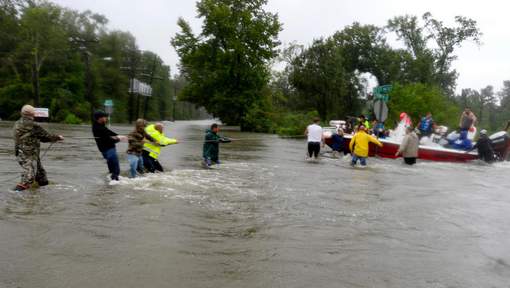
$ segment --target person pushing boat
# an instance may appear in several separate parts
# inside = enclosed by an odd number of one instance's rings
[[[352,157],[351,166],[356,167],[358,160],[362,166],[366,166],[366,159],[369,155],[369,143],[373,143],[378,146],[382,148],[383,144],[373,136],[368,134],[364,125],[360,125],[356,134],[352,138],[349,144],[349,147],[352,153]]]
[[[497,160],[497,157],[495,156],[495,152],[490,139],[487,134],[487,131],[484,129],[480,131],[480,136],[478,140],[474,146],[470,150],[465,152],[468,153],[476,149],[478,152],[479,159],[484,161],[488,163],[491,163]]]
[[[416,164],[416,159],[418,158],[419,144],[419,139],[412,126],[408,126],[406,129],[406,134],[399,148],[399,149],[395,155],[397,157],[402,155],[404,159],[404,163],[408,165],[412,165]]]
[[[311,159],[315,158],[315,160],[317,160],[319,156],[321,145],[324,141],[323,134],[323,130],[321,126],[319,124],[321,119],[317,117],[313,119],[313,123],[308,126],[305,131],[305,135],[307,136],[308,146],[308,157]]]

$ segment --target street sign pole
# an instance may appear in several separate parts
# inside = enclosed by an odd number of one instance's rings
[[[105,99],[104,105],[105,111],[108,115],[108,126],[111,126],[111,114],[113,113],[113,109],[114,103],[113,105],[113,100],[109,99],[107,99],[106,101]]]
[[[389,101],[389,93],[390,93],[392,89],[392,85],[383,85],[381,86],[376,87],[373,89],[374,101],[374,114],[375,114],[378,121],[383,122],[387,119],[388,115],[388,108],[386,103]]]

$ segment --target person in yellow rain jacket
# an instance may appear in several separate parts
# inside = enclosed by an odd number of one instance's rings
[[[163,134],[164,126],[162,123],[154,123],[156,124],[151,124],[146,127],[145,131],[149,136],[153,138],[156,144],[148,142],[144,144],[142,155],[143,159],[144,166],[147,171],[151,173],[155,173],[156,171],[163,172],[163,168],[159,162],[158,158],[161,152],[161,147],[167,146],[169,145],[178,144],[178,140],[172,138],[168,138]]]
[[[355,166],[359,159],[361,166],[366,166],[366,159],[369,154],[369,143],[372,142],[382,148],[383,144],[377,140],[374,136],[370,135],[366,132],[366,128],[364,125],[360,125],[358,131],[352,138],[350,142],[349,147],[352,152],[352,159],[351,166]]]

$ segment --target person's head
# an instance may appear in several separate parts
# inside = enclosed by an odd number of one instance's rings
[[[471,112],[471,108],[469,107],[465,107],[464,111],[466,114],[470,114]]]
[[[147,121],[144,119],[143,119],[139,118],[141,119],[137,119],[135,123],[135,130],[141,132],[144,130],[147,125]]]
[[[358,130],[358,131],[362,131],[366,132],[366,127],[364,125],[359,125]]]
[[[319,124],[320,122],[320,118],[318,117],[314,117],[313,120],[314,125],[315,124]]]
[[[101,110],[95,111],[93,116],[95,121],[100,124],[106,124],[108,120],[108,114]]]
[[[427,118],[431,118],[432,117],[432,113],[431,112],[427,112],[426,116]]]
[[[29,105],[24,105],[21,110],[21,115],[27,117],[32,117],[32,119],[35,115],[35,108],[33,106]]]
[[[212,132],[216,133],[219,132],[219,125],[215,123],[213,124],[212,124],[210,128]]]
[[[367,118],[363,115],[360,115],[359,117],[361,121],[365,121],[366,119]]]
[[[480,131],[480,137],[487,137],[487,130],[484,129]]]
[[[340,136],[344,136],[344,132],[342,128],[339,128],[336,130],[338,135]]]
[[[156,122],[158,123],[155,123],[155,128],[158,132],[163,133],[164,129],[164,125],[160,122]]]
[[[409,134],[413,132],[414,128],[411,126],[407,126],[406,129],[406,134]]]

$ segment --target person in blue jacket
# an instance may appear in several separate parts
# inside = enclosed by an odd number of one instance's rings
[[[430,137],[433,132],[433,131],[435,124],[433,120],[431,112],[428,112],[425,117],[422,118],[420,122],[418,127],[420,134],[420,138],[423,137]]]

